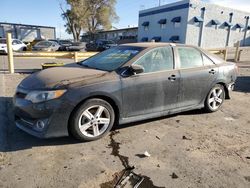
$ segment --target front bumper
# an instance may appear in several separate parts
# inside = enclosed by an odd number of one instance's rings
[[[0,53],[3,54],[7,54],[7,49],[5,48],[0,48]]]
[[[72,109],[71,106],[63,102],[63,100],[57,99],[49,101],[42,103],[35,104],[25,99],[19,98],[15,96],[13,100],[14,107],[15,121],[16,126],[27,133],[40,138],[48,138],[55,137],[68,136],[68,123],[70,115]]]

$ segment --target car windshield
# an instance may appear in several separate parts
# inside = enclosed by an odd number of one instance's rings
[[[2,44],[6,44],[6,39],[0,39],[0,43]]]
[[[50,47],[52,43],[48,41],[40,41],[42,42],[38,42],[35,46],[41,46],[46,47]]]
[[[139,47],[119,46],[121,47],[115,47],[100,53],[90,58],[85,60],[80,63],[81,65],[106,71],[111,71],[115,70],[130,60],[134,57],[141,51],[144,49],[140,47]]]

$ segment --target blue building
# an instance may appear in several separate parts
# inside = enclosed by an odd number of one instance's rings
[[[199,0],[184,0],[165,5],[140,11],[139,16],[138,41],[149,41],[154,40],[157,42],[175,42],[196,45],[205,48],[209,48],[230,46],[234,46],[239,40],[242,45],[250,45],[250,41],[249,38],[250,34],[249,17],[250,13],[203,2]]]

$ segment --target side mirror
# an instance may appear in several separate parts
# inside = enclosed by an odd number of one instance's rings
[[[139,74],[144,72],[144,68],[140,65],[133,64],[135,65],[131,65],[131,68],[134,74]]]

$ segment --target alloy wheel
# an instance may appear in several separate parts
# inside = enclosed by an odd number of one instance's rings
[[[109,126],[111,120],[111,116],[108,110],[108,109],[103,106],[99,105],[95,105],[86,109],[81,115],[78,122],[79,128],[82,134],[85,136],[93,138],[103,134],[107,129]]]
[[[217,87],[215,88],[214,88],[210,94],[209,98],[208,103],[211,109],[216,110],[222,105],[223,101],[223,90],[221,88]]]

